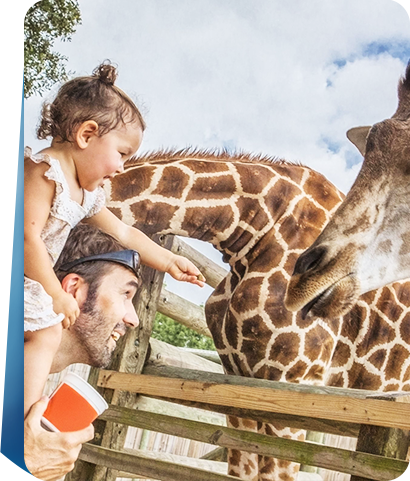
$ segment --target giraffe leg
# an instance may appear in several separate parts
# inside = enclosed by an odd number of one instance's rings
[[[258,481],[296,481],[300,465],[297,463],[265,456],[259,456],[259,460],[258,464],[259,468],[259,474]],[[263,434],[291,439],[304,440],[305,438],[305,431],[288,428],[277,425],[275,426],[271,424],[259,423],[258,433]]]
[[[235,476],[247,481],[258,481],[258,455],[252,453],[230,449],[228,451],[228,475]],[[232,428],[250,431],[257,432],[258,428],[258,422],[238,418],[231,416],[227,416],[227,425]]]

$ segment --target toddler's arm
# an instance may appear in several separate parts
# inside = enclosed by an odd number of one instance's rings
[[[127,225],[120,220],[110,211],[105,206],[99,213],[92,217],[87,219],[86,222],[95,225],[118,240],[121,244],[130,249],[138,250],[142,263],[159,271],[168,273],[177,280],[189,282],[197,285],[203,288],[205,279],[197,267],[191,261],[184,257],[177,255],[153,242],[151,239],[139,230]]]
[[[48,294],[53,298],[53,308],[56,313],[64,313],[65,317],[63,324],[66,328],[75,321],[79,314],[78,305],[72,295],[65,292],[62,287],[53,270],[46,247],[41,238],[41,232],[48,218],[54,195],[55,187],[54,182],[47,180],[43,175],[48,166],[44,164],[35,164],[31,161],[26,161],[24,171],[24,272],[26,276],[40,283]]]

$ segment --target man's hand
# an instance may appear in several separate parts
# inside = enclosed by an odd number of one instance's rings
[[[77,459],[83,443],[91,440],[94,436],[94,429],[92,425],[80,431],[65,433],[54,433],[47,431],[40,426],[41,418],[48,404],[48,398],[44,397],[32,406],[28,414],[25,419],[24,428],[24,446],[25,462],[28,469],[32,475],[44,481],[56,481],[72,470]]]

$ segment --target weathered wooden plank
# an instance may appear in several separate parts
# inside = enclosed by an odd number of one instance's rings
[[[408,450],[410,443],[410,431],[376,426],[362,425],[359,432],[356,451],[380,455],[391,458],[406,460]],[[410,395],[405,395],[399,396],[397,395],[389,399],[394,402],[401,403],[410,403]],[[353,476],[351,481],[363,481],[363,477]]]
[[[175,253],[188,258],[198,267],[206,279],[206,283],[212,287],[216,288],[218,285],[228,273],[228,271],[208,258],[204,255],[189,245],[178,237],[175,237],[171,250]]]
[[[226,426],[226,416],[211,410],[204,410],[195,406],[188,409],[183,405],[140,395],[138,398],[135,409],[143,411],[179,417],[186,419],[195,420],[214,424],[215,425],[222,425]],[[116,406],[110,405],[105,414],[109,415],[111,409],[119,410],[126,409],[120,406]]]
[[[310,385],[267,380],[263,379],[206,372],[183,368],[165,366],[161,367],[148,366],[142,371],[145,374],[185,380],[202,381],[210,384],[215,383],[238,386],[242,386],[257,387],[295,392],[323,394],[328,394],[340,396],[345,396],[350,398],[365,399],[370,396],[374,395],[376,396],[391,397],[395,394],[391,392],[385,393],[381,393],[377,391],[367,391],[360,389],[349,389],[317,385]]]
[[[311,473],[299,471],[297,475],[297,481],[323,481],[323,477],[316,473]],[[131,479],[135,479],[135,475],[127,473],[121,472],[119,472],[119,478]],[[234,479],[240,481],[239,477]],[[146,481],[150,481],[152,480],[148,480]],[[144,480],[145,481],[146,477]]]
[[[226,420],[221,418],[217,419],[213,418],[207,418],[206,416],[196,415],[194,411],[185,409],[185,412],[177,411],[172,411],[172,416],[168,411],[167,414],[156,411],[137,410],[115,405],[110,405],[108,409],[99,417],[102,419],[108,421],[120,423],[128,426],[139,427],[136,423],[135,419],[141,416],[141,420],[146,415],[163,415],[177,419],[183,419],[187,421],[204,422],[208,424],[212,424],[216,428],[219,426],[226,426]],[[174,433],[166,433],[170,435]],[[144,428],[145,429],[151,429],[149,428]]]
[[[184,368],[188,368],[202,371],[219,373],[223,373],[223,369],[221,365],[194,354],[195,350],[194,349],[190,352],[184,352],[179,348],[159,340],[151,338],[150,341],[150,355],[145,364],[144,369],[146,369],[151,366],[155,366],[159,367],[164,366],[170,366]]]
[[[117,471],[123,471],[152,479],[158,479],[164,481],[173,481],[181,479],[185,479],[191,481],[202,481],[205,479],[208,481],[240,481],[240,478],[230,476],[189,467],[160,460],[155,460],[141,452],[137,455],[116,451],[111,449],[93,445],[87,443],[82,447],[79,458],[87,462],[103,465]]]
[[[313,442],[319,444],[325,444],[323,443],[324,437],[324,433],[320,432],[312,431],[308,431],[305,437],[305,441],[308,441]],[[301,471],[312,473],[316,473],[319,469],[316,467],[305,465],[301,465],[300,468]]]
[[[196,458],[163,452],[150,451],[135,449],[124,448],[121,452],[133,455],[142,456],[145,458],[149,458],[153,460],[159,460],[191,467],[205,470],[211,472],[223,474],[227,475],[227,461],[223,462],[219,461],[201,458]],[[131,477],[135,477],[135,475],[128,474],[124,472],[119,472],[117,477],[123,477],[127,478]]]
[[[159,297],[157,309],[159,312],[165,315],[200,334],[208,337],[212,337],[206,323],[205,317],[204,308],[197,305],[163,288]]]
[[[338,448],[333,448],[321,445],[271,436],[193,421],[153,413],[139,412],[135,413],[125,420],[123,411],[117,422],[126,422],[130,425],[144,429],[153,430],[227,448],[241,450],[304,464],[338,471],[380,481],[390,481],[404,472],[408,465],[406,462],[374,455],[361,453]]]
[[[305,416],[293,416],[288,414],[272,413],[265,411],[259,411],[248,409],[235,408],[231,406],[222,406],[215,404],[210,404],[188,401],[182,401],[178,399],[171,399],[156,397],[151,399],[164,402],[170,401],[166,404],[173,406],[183,405],[192,408],[197,408],[202,411],[208,411],[212,413],[218,413],[245,419],[249,419],[269,424],[279,422],[285,426],[292,428],[316,431],[344,436],[357,437],[359,433],[360,425],[324,419],[309,418]],[[144,402],[141,409],[142,411],[155,412],[172,416],[176,415],[174,411],[170,407],[168,412],[157,409],[148,405],[148,402]],[[186,409],[183,417],[186,419],[194,419],[194,417],[189,415],[190,410]],[[110,414],[112,406],[102,415],[108,417]],[[138,407],[141,399],[150,399],[149,397],[144,396],[140,396],[138,402]],[[204,417],[201,420],[199,415],[197,419],[206,422],[212,422]],[[215,424],[225,424],[223,423],[216,423],[212,421]]]
[[[152,398],[159,399],[186,406],[198,408],[204,410],[217,412],[223,414],[241,418],[254,420],[266,423],[273,423],[278,422],[289,427],[343,436],[356,437],[358,436],[360,425],[347,422],[313,418],[305,416],[276,413],[266,411],[241,408],[230,406],[223,406],[215,404],[208,404],[204,402],[182,400],[182,399],[169,398],[162,396],[151,396]],[[181,369],[183,370],[165,368],[158,366],[145,364],[143,374],[163,375],[170,374],[171,377],[180,375],[183,376],[189,374],[192,370]],[[208,381],[205,373],[201,373],[200,377],[204,376],[204,380]],[[196,380],[199,373],[195,372]]]
[[[223,383],[185,380],[147,375],[136,375],[111,371],[101,371],[98,383],[99,386],[156,396],[163,396],[165,392],[169,397],[229,406],[320,418],[363,424],[367,424],[404,429],[410,429],[410,405],[398,403],[393,404],[383,400],[371,399],[363,399],[333,394],[323,395],[309,392],[311,386],[291,385],[292,389],[286,389],[282,385],[280,389],[263,387],[249,386],[246,381],[261,381],[247,378],[239,378],[212,373],[212,376],[219,376],[241,380],[240,385]],[[303,392],[294,389],[296,387],[303,388]],[[272,381],[263,381],[275,385]]]
[[[323,478],[319,474],[315,473],[308,473],[300,471],[299,472],[297,477],[297,481],[323,481]],[[215,462],[216,466],[211,464],[207,467],[205,467],[206,472],[212,471],[217,473],[220,472],[222,473],[222,469],[217,467],[219,466]],[[119,478],[130,479],[135,479],[135,474],[126,473],[122,471],[119,471],[118,476]],[[182,459],[179,464],[184,464],[184,460]],[[226,473],[228,465],[226,463],[226,471],[223,472]],[[151,481],[146,478],[144,476],[144,480]],[[187,461],[185,465],[190,466]],[[234,479],[240,481],[239,477]],[[194,462],[191,466],[195,466]],[[144,453],[148,453],[146,450]],[[187,459],[193,459],[192,457]],[[223,464],[222,462],[218,464]],[[205,479],[208,481],[208,478]],[[175,458],[178,459],[178,457]]]
[[[201,459],[208,460],[212,460],[222,462],[227,462],[227,449],[225,448],[218,447],[213,450],[205,455],[201,457]]]
[[[358,436],[360,425],[346,422],[319,419],[297,415],[298,416],[271,412],[239,408],[214,404],[209,404],[201,402],[197,402],[154,396],[152,399],[167,401],[189,407],[223,414],[240,418],[253,420],[269,424],[278,422],[283,425],[292,428],[314,431],[341,436],[346,436],[355,438]]]
[[[179,349],[183,352],[192,353],[218,364],[221,364],[221,360],[219,355],[217,351],[207,350],[198,349],[192,348],[179,347]]]

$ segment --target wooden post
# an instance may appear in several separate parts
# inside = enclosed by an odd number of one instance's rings
[[[146,360],[144,367],[144,373],[151,367],[157,367],[172,366],[182,368],[194,369],[199,371],[220,373],[224,372],[221,365],[207,359],[194,354],[195,349],[190,352],[184,351],[180,348],[166,343],[157,339],[150,339],[150,356]]]
[[[378,455],[390,458],[405,460],[407,455],[408,450],[410,443],[410,431],[392,428],[373,426],[364,424],[360,426],[356,451]],[[410,403],[410,395],[405,393],[387,393],[377,396],[368,396],[372,399],[378,399],[389,400],[393,402],[406,403]],[[368,481],[370,480],[357,476],[352,476],[350,481]]]
[[[204,308],[197,305],[165,289],[162,289],[158,304],[158,311],[166,316],[195,331],[202,335],[204,335],[211,338],[212,336],[207,326],[205,317]]]
[[[127,334],[120,340],[115,354],[110,366],[115,371],[134,373],[141,373],[148,353],[149,343],[163,281],[164,274],[144,266],[142,270],[142,285],[135,298],[136,311],[140,321],[139,329],[128,330]],[[93,444],[107,448],[121,450],[124,446],[127,430],[127,425],[98,420],[94,423],[95,429]],[[75,469],[65,477],[65,481],[115,481],[117,476],[113,469],[78,460]],[[98,389],[108,403],[131,408],[135,406],[137,396],[133,393],[108,389]],[[161,236],[161,241],[157,235],[152,238],[165,248],[170,249],[173,241],[173,236]],[[93,386],[97,387],[98,369],[92,369],[90,374],[89,381]]]

